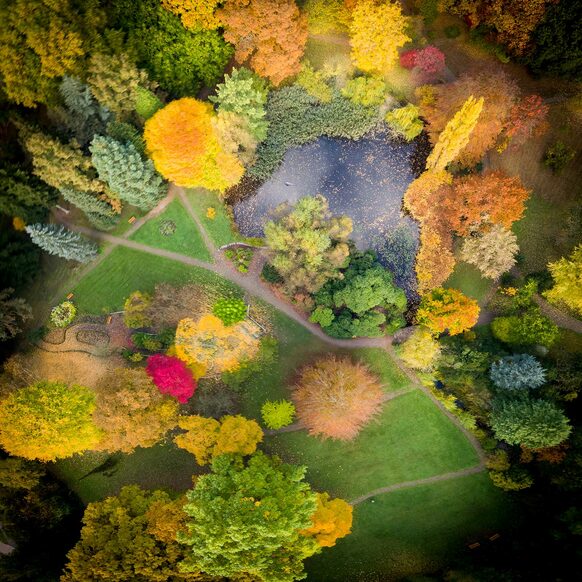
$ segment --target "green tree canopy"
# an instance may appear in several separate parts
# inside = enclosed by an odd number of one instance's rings
[[[15,289],[9,288],[0,291],[0,341],[4,341],[17,335],[21,330],[21,326],[24,321],[32,318],[32,310],[28,303],[22,298],[15,298],[11,296]]]
[[[81,262],[88,262],[92,260],[97,256],[98,250],[98,246],[94,243],[82,237],[77,233],[69,230],[62,226],[58,226],[51,224],[34,224],[26,227],[26,231],[30,236],[32,241],[41,248],[50,254],[55,255],[70,260],[75,260]]]
[[[303,577],[303,559],[317,552],[319,547],[314,538],[303,535],[298,531],[312,526],[311,518],[316,510],[316,495],[304,481],[305,468],[285,464],[276,458],[257,453],[244,462],[239,456],[222,455],[213,460],[211,474],[199,478],[194,489],[188,492],[184,510],[190,518],[187,523],[188,533],[179,537],[181,542],[189,545],[188,556],[183,565],[186,571],[203,571],[212,575],[231,577],[241,573],[266,582],[290,582]]]
[[[548,267],[554,281],[554,287],[544,294],[550,301],[559,303],[562,302],[582,316],[582,244],[577,246],[568,258],[562,258],[556,262],[550,263]]]

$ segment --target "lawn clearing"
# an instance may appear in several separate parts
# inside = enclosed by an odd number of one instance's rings
[[[472,446],[462,433],[435,405],[424,393],[417,389],[385,403],[382,413],[365,427],[353,441],[344,442],[310,436],[304,431],[282,433],[267,439],[267,448],[289,462],[308,466],[307,478],[317,490],[329,490],[332,495],[352,499],[372,490],[404,481],[420,479],[477,465],[478,459]]]
[[[227,211],[226,207],[219,199],[215,193],[202,189],[188,189],[186,193],[195,213],[203,224],[213,242],[219,247],[243,239],[235,234],[233,222]],[[207,217],[207,212],[209,208],[213,208],[216,213],[215,218],[211,219]]]
[[[51,466],[51,471],[59,478],[86,503],[103,499],[108,496],[116,495],[123,486],[136,483],[146,489],[163,489],[173,492],[182,492],[192,486],[192,475],[201,473],[201,469],[196,463],[192,455],[169,442],[148,448],[138,448],[131,454],[112,454],[101,452],[89,452],[66,459],[59,460]],[[96,468],[100,471],[91,474]]]
[[[225,291],[236,289],[233,284],[204,269],[188,266],[176,261],[144,253],[123,247],[118,247],[101,263],[86,275],[73,290],[75,303],[81,312],[94,314],[105,313],[122,309],[124,301],[131,292],[137,290],[152,292],[157,283],[164,282],[174,285],[186,284],[190,282],[212,286]]]
[[[480,272],[476,267],[464,262],[458,262],[453,272],[449,277],[443,286],[447,288],[457,289],[463,292],[467,296],[477,300],[482,307],[486,298],[493,285],[493,281],[482,276]]]
[[[384,582],[431,572],[445,565],[454,555],[467,550],[467,544],[477,541],[484,545],[492,544],[487,538],[509,523],[511,516],[510,506],[506,496],[492,484],[486,473],[478,474],[380,495],[357,506],[354,511],[354,522],[351,535],[338,541],[334,548],[326,548],[323,553],[307,560],[308,580],[332,582],[341,581]]]
[[[131,240],[196,258],[206,261],[211,262],[212,258],[195,224],[177,198],[167,208],[161,215],[148,221],[131,236]],[[175,224],[175,232],[165,237],[160,231],[160,226],[166,221],[170,221]]]

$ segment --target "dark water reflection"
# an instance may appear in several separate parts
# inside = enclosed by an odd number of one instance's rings
[[[263,224],[270,218],[272,210],[284,202],[294,202],[303,196],[321,193],[328,199],[331,211],[335,214],[344,214],[352,218],[354,227],[352,237],[359,249],[371,248],[379,252],[381,260],[386,248],[386,238],[397,228],[416,249],[418,242],[418,228],[416,223],[401,211],[402,197],[407,187],[415,176],[415,168],[419,163],[419,147],[417,143],[402,143],[389,140],[386,135],[380,134],[357,141],[322,137],[314,142],[288,151],[281,166],[270,179],[259,187],[255,193],[234,204],[234,216],[241,233],[247,236],[263,236]],[[407,289],[409,294],[414,292],[414,274],[412,260],[406,266],[397,277],[399,284]]]

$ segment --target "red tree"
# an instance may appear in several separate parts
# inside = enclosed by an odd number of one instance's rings
[[[400,56],[400,66],[407,69],[413,69],[416,65],[416,58],[419,51],[418,49],[413,49],[403,52]]]
[[[196,382],[186,364],[177,358],[160,354],[156,354],[149,357],[147,363],[146,371],[160,391],[161,393],[170,395],[174,397],[181,403],[185,403],[191,398],[195,391],[196,387]]]
[[[442,72],[445,66],[445,57],[444,53],[434,46],[427,46],[417,52],[415,59],[415,66],[419,68],[422,73],[432,75]]]
[[[549,106],[543,103],[543,99],[537,95],[531,95],[522,99],[511,108],[509,119],[505,135],[507,139],[511,141],[511,146],[519,146],[529,139],[534,136],[541,135],[548,129],[549,125],[546,118],[549,110]]]

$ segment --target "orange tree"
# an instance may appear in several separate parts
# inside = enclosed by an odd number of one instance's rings
[[[330,499],[328,493],[317,493],[317,508],[315,513],[311,516],[312,525],[301,532],[303,535],[314,536],[318,544],[322,547],[330,547],[334,546],[337,540],[351,533],[351,529],[353,516],[353,507],[343,499]]]
[[[294,0],[229,0],[217,14],[225,28],[224,38],[235,46],[235,58],[240,64],[248,60],[253,70],[260,75],[269,79],[274,85],[278,85],[286,79],[299,73],[301,68],[300,61],[303,55],[307,39],[307,25],[305,16],[301,14]]]
[[[157,170],[164,177],[180,186],[191,187],[203,187],[212,190],[222,191],[238,182],[245,170],[235,156],[222,150],[220,146],[212,125],[213,110],[210,104],[191,98],[183,98],[172,102],[154,114],[145,124],[144,137],[148,153],[152,159]]]
[[[432,332],[436,334],[447,332],[451,335],[455,335],[471,328],[477,323],[480,309],[476,300],[466,297],[461,291],[439,287],[424,295],[421,300],[416,316],[416,322],[427,327]]]

